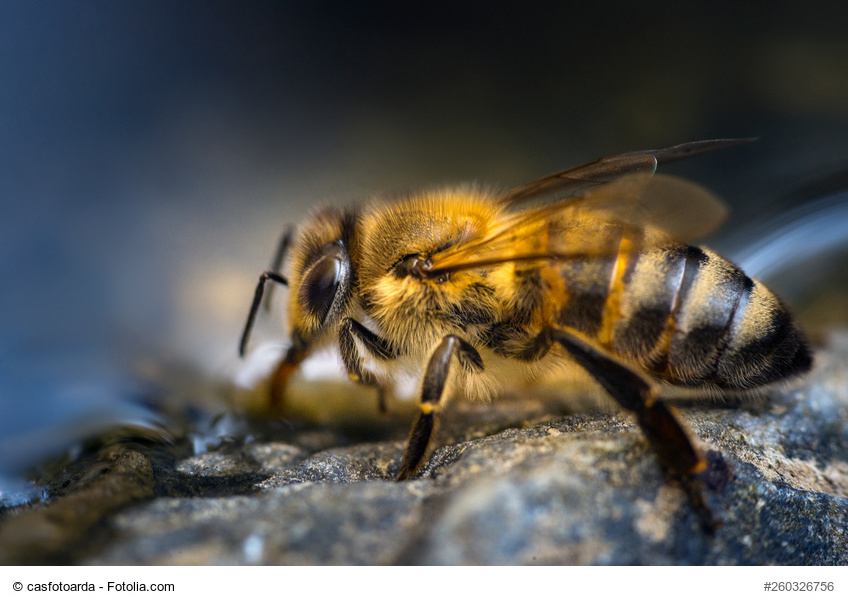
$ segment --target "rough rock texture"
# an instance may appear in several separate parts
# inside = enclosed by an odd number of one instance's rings
[[[363,442],[361,429],[282,426],[269,434],[225,441],[212,450],[192,456],[186,440],[176,445],[124,442],[95,450],[80,474],[65,470],[47,502],[0,512],[0,563],[172,564],[848,564],[848,338],[842,336],[819,354],[816,370],[800,387],[774,394],[766,404],[726,404],[723,408],[685,407],[678,411],[703,449],[719,451],[731,474],[726,484],[708,492],[709,507],[723,522],[712,534],[704,532],[698,514],[676,480],[666,477],[629,415],[613,411],[564,415],[552,413],[538,402],[459,407],[444,416],[435,454],[418,479],[400,484],[390,480],[398,472],[407,418],[382,420]]]

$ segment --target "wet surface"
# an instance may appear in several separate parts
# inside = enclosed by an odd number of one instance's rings
[[[562,415],[561,404],[530,400],[461,405],[444,413],[434,455],[417,479],[396,483],[407,419],[403,413],[375,418],[383,436],[364,437],[353,425],[328,425],[302,421],[269,426],[238,417],[214,419],[218,441],[195,453],[188,435],[161,437],[126,434],[90,445],[77,459],[41,476],[47,495],[41,502],[4,508],[0,514],[0,556],[4,564],[238,564],[255,563],[290,564],[848,564],[848,396],[844,360],[848,358],[848,338],[841,334],[821,355],[817,370],[798,388],[780,391],[753,407],[739,404],[720,408],[691,404],[678,411],[701,447],[727,468],[708,493],[708,506],[720,522],[713,534],[703,530],[700,517],[678,481],[664,473],[630,416],[613,410]],[[238,433],[223,435],[225,427]]]

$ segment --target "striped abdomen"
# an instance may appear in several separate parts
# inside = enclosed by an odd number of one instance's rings
[[[558,323],[572,327],[594,338],[603,346],[673,384],[692,386],[707,384],[736,389],[759,386],[804,372],[810,368],[812,359],[803,337],[786,308],[765,286],[747,276],[733,264],[707,249],[672,243],[636,249],[624,238],[618,256],[565,263],[559,266],[569,296],[559,312]]]

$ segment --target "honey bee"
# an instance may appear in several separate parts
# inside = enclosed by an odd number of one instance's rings
[[[725,207],[715,196],[689,180],[654,174],[658,164],[746,142],[740,139],[722,139],[610,156],[542,178],[502,194],[473,186],[426,191],[373,202],[361,208],[320,210],[295,234],[284,237],[272,270],[261,274],[239,348],[242,356],[268,280],[287,285],[291,345],[272,379],[271,403],[281,404],[287,381],[303,359],[317,347],[335,341],[350,379],[378,388],[381,394],[398,367],[414,364],[421,376],[419,410],[403,454],[398,480],[410,479],[423,466],[439,408],[455,394],[478,400],[491,398],[516,377],[546,376],[575,363],[587,371],[618,404],[633,412],[652,449],[667,468],[694,484],[707,465],[662,395],[664,384],[720,391],[748,391],[799,375],[811,368],[812,358],[806,341],[786,307],[766,287],[708,248],[686,244],[713,231],[724,217]],[[278,273],[284,255],[290,254],[288,278]]]

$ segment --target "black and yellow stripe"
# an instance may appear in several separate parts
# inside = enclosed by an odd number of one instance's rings
[[[691,386],[710,384],[733,389],[742,389],[764,385],[809,370],[812,358],[802,336],[784,305],[764,286],[746,276],[738,267],[707,249],[682,244],[642,247],[638,244],[646,235],[637,229],[609,226],[608,230],[619,230],[620,244],[617,255],[561,263],[558,270],[567,294],[555,317],[555,324],[574,329],[596,341],[599,345],[672,384]]]

